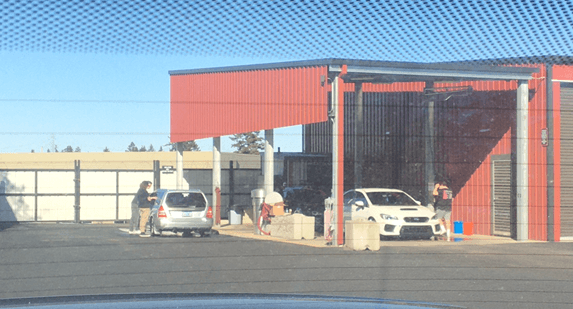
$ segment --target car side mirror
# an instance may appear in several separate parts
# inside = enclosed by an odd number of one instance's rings
[[[357,207],[361,207],[364,208],[365,206],[364,202],[359,200],[360,201],[356,201],[355,204]]]
[[[421,206],[421,202],[416,200],[415,201],[418,206]]]

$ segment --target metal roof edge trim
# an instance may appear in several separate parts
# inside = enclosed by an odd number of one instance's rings
[[[494,65],[472,64],[465,61],[445,63],[398,62],[371,60],[343,59],[336,58],[329,58],[325,59],[307,60],[301,61],[279,62],[260,64],[219,67],[182,70],[168,70],[169,76],[199,74],[217,73],[245,71],[283,69],[305,67],[314,67],[321,66],[342,65],[372,67],[380,67],[414,69],[469,71],[480,71],[499,72],[523,74],[530,74],[538,72],[537,68],[517,67],[506,67]]]
[[[348,73],[370,74],[379,75],[419,76],[434,77],[462,78],[465,79],[480,79],[503,80],[527,80],[532,79],[531,74],[540,71],[537,69],[529,70],[522,72],[503,70],[499,71],[495,70],[484,70],[484,68],[480,67],[473,70],[462,70],[423,68],[404,68],[382,67],[373,68],[365,67],[360,67],[348,66]]]

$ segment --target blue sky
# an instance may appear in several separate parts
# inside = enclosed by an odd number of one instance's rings
[[[170,97],[169,70],[254,63],[260,63],[261,59],[210,57],[137,55],[78,53],[1,52],[0,83],[0,103],[2,107],[1,152],[8,153],[37,151],[51,149],[55,143],[60,151],[67,146],[80,147],[83,152],[98,152],[107,147],[114,152],[123,152],[132,141],[139,147],[153,145],[156,150],[169,143],[170,115],[169,103]],[[275,144],[283,151],[301,151],[300,137],[301,129],[299,126],[275,130]],[[197,141],[202,150],[210,151],[212,146],[211,139]],[[222,151],[232,151],[228,138],[222,138]]]
[[[132,141],[139,147],[153,145],[156,150],[169,142],[169,70],[177,70],[283,61],[336,58],[418,62],[429,62],[551,55],[573,56],[573,1],[563,0],[500,1],[495,0],[353,1],[348,0],[302,1],[249,1],[243,0],[167,1],[27,1],[5,0],[0,3],[0,105],[2,116],[0,124],[1,152],[25,152],[45,150],[57,145],[60,150],[69,145],[89,152],[102,151],[105,147],[122,153]],[[300,127],[275,130],[275,144],[283,151],[301,151]],[[202,150],[211,150],[211,140],[200,140]],[[223,139],[223,151],[230,151],[230,141]]]

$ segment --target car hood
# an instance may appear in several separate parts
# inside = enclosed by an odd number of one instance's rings
[[[435,213],[426,207],[417,205],[413,206],[386,206],[374,205],[373,208],[374,211],[388,215],[397,216],[398,218],[411,217],[431,217],[435,215]]]
[[[209,294],[165,293],[151,293],[149,294],[123,294],[91,295],[6,299],[0,299],[0,308],[57,308],[80,309],[117,308],[131,309],[140,308],[155,308],[159,309],[178,308],[297,308],[323,308],[327,309],[344,308],[394,308],[399,309],[432,308],[464,308],[450,305],[400,300],[372,298],[302,295],[274,294]]]

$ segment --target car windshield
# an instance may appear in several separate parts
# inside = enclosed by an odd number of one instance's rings
[[[401,192],[368,192],[367,195],[373,205],[386,206],[417,206],[416,202],[411,198],[405,194]]]
[[[187,208],[200,209],[204,209],[206,205],[205,199],[202,194],[198,193],[176,192],[171,192],[167,194],[165,201],[167,206],[177,208]]]
[[[452,305],[467,308],[573,308],[573,179],[573,0],[0,0],[0,305],[7,298],[128,294],[153,296],[157,293],[235,294],[373,297]]]

